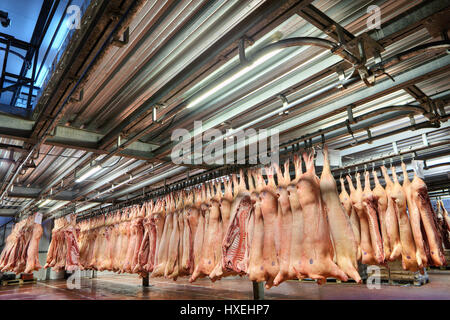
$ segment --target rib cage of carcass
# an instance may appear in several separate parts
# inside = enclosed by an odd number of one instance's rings
[[[55,219],[50,246],[48,250],[45,268],[51,268],[55,271],[65,270],[71,272],[79,269],[79,264],[80,254],[78,240],[82,238],[79,236],[80,231],[76,223],[76,215],[72,214],[61,218]]]
[[[97,217],[79,222],[79,264],[81,269],[107,270],[122,273],[136,273],[142,276],[163,277],[175,280],[180,277],[188,277],[190,282],[207,277],[213,281],[229,276],[247,276],[251,281],[265,282],[267,289],[288,280],[312,278],[320,284],[330,277],[346,281],[351,278],[360,283],[361,278],[357,271],[359,262],[369,265],[379,265],[401,258],[404,270],[423,271],[426,266],[440,266],[446,263],[443,253],[442,240],[436,224],[436,215],[432,208],[425,183],[415,173],[411,182],[403,164],[403,185],[399,183],[394,166],[391,179],[386,168],[381,167],[386,184],[384,188],[380,183],[377,174],[373,171],[375,187],[371,186],[369,171],[364,173],[364,189],[362,185],[360,174],[356,174],[356,189],[349,175],[347,180],[350,193],[346,191],[345,181],[341,179],[341,193],[338,194],[337,184],[331,173],[326,146],[324,152],[324,166],[320,177],[316,176],[313,152],[293,156],[294,175],[291,179],[289,159],[281,168],[276,164],[264,169],[267,179],[263,175],[263,169],[248,169],[245,176],[242,169],[239,174],[206,183],[199,187],[171,193],[162,198],[115,212],[106,216]]]

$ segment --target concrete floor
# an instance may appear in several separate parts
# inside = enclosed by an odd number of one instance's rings
[[[180,279],[176,281],[161,279],[149,279],[152,287],[145,289],[141,287],[141,280],[135,275],[101,275],[94,279],[82,278],[80,282],[80,289],[69,290],[65,280],[52,280],[19,286],[8,286],[0,287],[0,300],[26,299],[24,300],[50,300],[69,299],[73,300],[94,299],[108,300],[113,299],[150,299],[154,300],[169,299],[252,299],[252,283],[245,279],[226,279],[213,283],[206,279],[202,279],[193,284],[188,283],[187,279]],[[331,283],[320,286],[314,283],[299,283],[294,281],[286,282],[275,288],[265,291],[265,299],[295,299],[330,300],[341,299],[347,300],[370,299],[382,300],[409,299],[439,299],[450,300],[450,273],[445,274],[430,274],[430,283],[420,287],[412,286],[398,286],[382,285],[380,289],[369,289],[364,285]]]

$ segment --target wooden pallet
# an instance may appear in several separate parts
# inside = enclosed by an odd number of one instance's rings
[[[13,280],[6,280],[2,281],[2,286],[23,285],[26,284],[36,283],[37,281],[37,279],[22,280],[23,279],[15,279]]]
[[[402,266],[401,261],[396,261],[392,262],[388,262],[388,267],[380,267],[380,273],[381,283],[385,283],[392,285],[400,285],[411,284],[416,286],[420,286],[425,284],[429,282],[428,274],[426,272],[423,275],[418,272],[414,272],[403,270]]]

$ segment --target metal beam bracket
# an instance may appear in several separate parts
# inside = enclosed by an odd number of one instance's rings
[[[250,45],[254,44],[254,40],[251,38],[245,35],[244,36],[240,38],[238,44],[239,56],[241,65],[247,65],[249,62],[245,54],[245,45],[246,43]]]
[[[71,96],[69,99],[69,102],[81,102],[83,100],[84,92],[84,88],[82,88],[79,93],[79,94],[78,98],[75,98]]]
[[[163,109],[167,106],[164,104],[155,104],[152,109],[152,120],[154,123],[158,123],[160,124],[162,123],[161,119],[158,119],[157,115],[157,111],[160,109]]]
[[[340,84],[338,85],[338,89],[346,89],[346,86],[344,85],[345,79],[345,72],[342,67],[338,67],[336,70]]]
[[[367,143],[370,144],[372,144],[372,137],[371,130],[369,129],[367,129],[368,141]]]
[[[118,47],[122,47],[129,43],[129,27],[127,27],[124,32],[122,36],[123,39],[121,41],[120,37],[114,37],[112,41],[110,42],[114,45]]]
[[[350,106],[347,106],[347,113],[348,119],[348,123],[355,123],[355,121],[353,115],[352,109],[352,105],[348,105]]]

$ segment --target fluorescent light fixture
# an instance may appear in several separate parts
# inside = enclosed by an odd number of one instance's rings
[[[45,200],[38,205],[38,207],[42,207],[49,203],[49,202],[53,200],[50,199],[47,199]]]
[[[450,163],[450,156],[444,156],[446,157],[433,158],[435,159],[427,160],[426,162],[427,166],[432,166],[437,165]]]
[[[99,165],[96,165],[90,169],[85,173],[77,179],[74,181],[77,183],[84,181],[86,179],[97,172],[103,168]]]
[[[250,71],[251,70],[260,65],[278,53],[282,49],[278,49],[271,51],[263,56],[252,62],[247,66],[236,73],[215,86],[201,95],[197,98],[192,101],[188,104],[187,108],[191,108],[197,105],[201,102],[219,90],[223,88]]]

